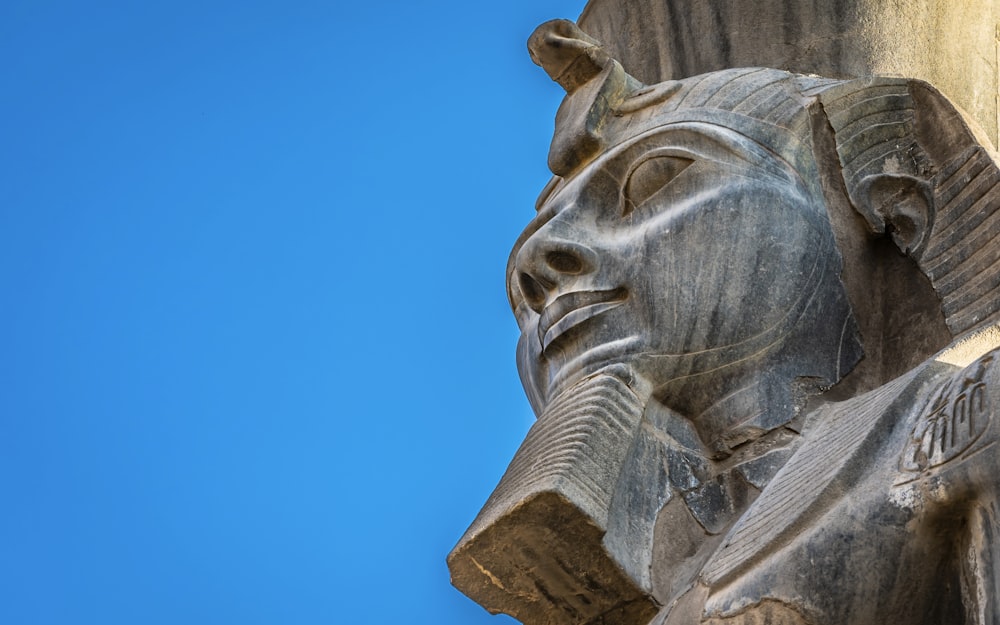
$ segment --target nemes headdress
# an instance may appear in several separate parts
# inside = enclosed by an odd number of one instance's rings
[[[695,121],[722,126],[746,135],[787,162],[820,197],[816,134],[832,135],[844,191],[873,234],[890,235],[901,250],[915,260],[939,298],[944,319],[953,336],[1000,321],[1000,178],[994,152],[975,125],[938,91],[923,81],[893,77],[835,80],[762,68],[724,70],[648,86],[635,79],[593,39],[568,20],[556,20],[540,25],[527,42],[532,59],[568,92],[559,110],[548,162],[557,180],[570,178],[610,147],[646,131],[672,123]]]

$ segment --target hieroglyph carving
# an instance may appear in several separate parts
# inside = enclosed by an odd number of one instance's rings
[[[966,373],[943,387],[931,397],[911,435],[910,441],[901,460],[901,469],[906,472],[922,472],[946,463],[959,457],[971,447],[987,430],[991,420],[993,411],[984,379],[987,367],[992,363],[994,355],[988,354],[975,362]]]

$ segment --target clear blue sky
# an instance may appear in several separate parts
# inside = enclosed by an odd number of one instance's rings
[[[529,61],[523,44],[537,22],[580,14],[584,0],[523,0],[496,2],[64,2],[4,0],[0,10],[0,471],[0,623],[21,625],[403,623],[440,625],[514,622],[489,615],[450,586],[444,560],[495,484],[532,420],[512,363],[516,330],[504,296],[506,255],[547,178],[545,158],[560,89]]]

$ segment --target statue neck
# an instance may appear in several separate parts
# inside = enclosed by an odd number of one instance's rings
[[[675,406],[681,413],[686,415],[697,431],[708,455],[714,458],[724,458],[732,455],[735,450],[792,421],[798,414],[807,394],[796,390],[794,382],[779,374],[770,372],[749,374],[741,379],[715,383],[699,383],[699,389],[687,389],[685,402],[671,402],[669,396],[662,398],[663,403]],[[699,396],[705,399],[700,402],[690,399]]]

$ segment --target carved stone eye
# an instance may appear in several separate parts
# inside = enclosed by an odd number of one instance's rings
[[[623,215],[627,215],[640,206],[675,178],[692,163],[692,159],[676,156],[665,155],[648,158],[633,168],[627,178],[623,191]]]

